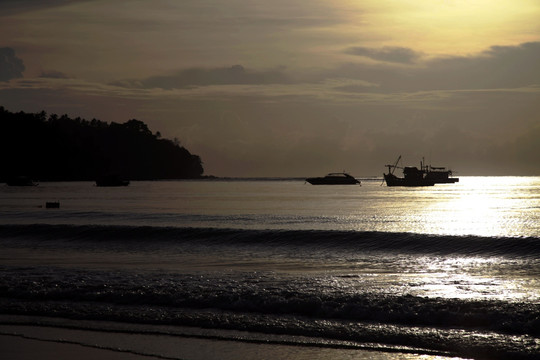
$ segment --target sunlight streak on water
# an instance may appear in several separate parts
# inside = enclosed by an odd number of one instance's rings
[[[397,204],[384,213],[379,215],[379,221],[385,221],[384,230],[453,235],[502,236],[538,236],[540,232],[540,182],[538,178],[500,177],[465,177],[458,183],[450,185],[437,185],[433,188],[407,189],[399,189],[393,193]]]
[[[408,273],[406,277],[410,277],[415,283],[413,287],[418,295],[425,296],[447,298],[473,299],[477,298],[511,301],[540,301],[539,285],[537,281],[513,276],[512,268],[517,264],[513,263],[509,264],[498,258],[462,257],[452,257],[450,258],[421,258],[418,264],[417,273]],[[499,271],[492,270],[499,267]],[[508,274],[501,274],[506,270]]]
[[[432,202],[428,207],[428,212],[433,213],[433,223],[437,233],[444,233],[454,235],[464,235],[473,234],[481,236],[511,236],[536,230],[536,234],[540,233],[539,223],[540,217],[540,209],[533,210],[539,204],[540,194],[537,184],[526,179],[514,178],[483,178],[465,178],[460,185],[457,185],[441,196],[441,200]],[[533,216],[524,217],[525,212]]]
[[[327,286],[332,289],[357,289],[362,292],[368,289],[377,293],[391,295],[409,295],[434,298],[456,299],[454,298],[473,300],[479,299],[502,300],[511,302],[530,301],[536,302],[540,301],[540,282],[536,276],[520,276],[521,269],[525,268],[530,269],[528,264],[517,261],[510,261],[499,258],[471,257],[407,256],[397,256],[391,261],[384,261],[376,256],[367,256],[348,267],[325,269],[323,273],[332,274]]]
[[[391,188],[381,185],[381,181],[363,181],[361,186],[313,186],[298,180],[276,181],[188,181],[134,182],[125,188],[97,188],[91,183],[44,183],[30,189],[0,186],[0,223],[114,224],[159,226],[228,227],[247,229],[328,230],[379,231],[450,235],[509,236],[538,236],[540,232],[540,177],[462,177],[459,183],[438,185],[426,188]],[[60,201],[60,209],[53,210],[44,208],[45,201]]]

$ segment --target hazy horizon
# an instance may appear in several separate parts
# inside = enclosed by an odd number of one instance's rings
[[[203,159],[205,174],[223,177],[292,177],[315,176],[344,170],[358,177],[379,175],[402,154],[404,165],[418,165],[422,157],[434,166],[447,166],[460,175],[540,175],[540,3],[533,1],[413,1],[401,2],[368,0],[362,2],[318,0],[308,3],[301,1],[256,2],[241,0],[228,1],[114,1],[0,1],[0,33],[5,34],[0,41],[0,105],[13,112],[46,112],[119,123],[132,119],[144,121],[153,132],[159,131],[164,138],[178,138],[183,146]]]

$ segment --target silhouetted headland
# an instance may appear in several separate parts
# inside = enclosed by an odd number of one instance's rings
[[[154,135],[145,123],[139,120],[132,119],[122,124],[113,122],[109,123],[94,119],[89,121],[78,117],[73,119],[65,115],[59,116],[55,114],[48,115],[43,111],[39,113],[10,112],[0,106],[0,151],[4,155],[0,176],[0,181],[4,182],[23,174],[32,180],[47,181],[94,181],[110,174],[115,174],[124,179],[137,180],[178,179],[194,179],[201,178],[204,171],[200,157],[191,153],[179,144],[178,140],[163,139],[158,131]]]
[[[4,181],[10,186],[37,186],[38,184],[34,182],[31,178],[27,176],[23,176],[19,175],[20,176],[13,176],[9,177]]]

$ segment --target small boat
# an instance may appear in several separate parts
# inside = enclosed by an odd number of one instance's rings
[[[37,186],[38,184],[34,182],[33,182],[31,178],[27,176],[18,176],[7,179],[6,184],[9,186]]]
[[[60,208],[60,204],[57,200],[56,202],[46,202],[46,208]]]
[[[307,182],[313,185],[349,185],[360,184],[360,181],[356,179],[348,173],[343,172],[341,173],[330,173],[323,177],[315,177],[306,179]]]
[[[128,180],[124,180],[119,177],[120,176],[114,175],[108,175],[100,178],[96,180],[96,186],[101,187],[111,187],[128,186],[130,182]]]
[[[423,186],[432,186],[438,183],[454,183],[459,181],[459,178],[452,178],[452,171],[442,167],[435,167],[424,165],[423,159],[420,164],[420,168],[414,167],[403,167],[403,177],[399,177],[394,174],[395,168],[401,168],[397,166],[402,157],[400,155],[394,165],[386,165],[388,168],[388,174],[383,174],[386,182],[387,186],[408,186],[412,187]]]

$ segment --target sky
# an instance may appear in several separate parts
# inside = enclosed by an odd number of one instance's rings
[[[152,131],[170,139],[177,138],[189,151],[201,157],[206,175],[241,177],[308,177],[344,170],[355,176],[379,176],[402,154],[403,165],[419,165],[421,158],[435,166],[450,166],[456,175],[540,175],[540,1],[536,0],[310,0],[109,0],[0,0],[0,105],[11,111],[44,112],[121,123],[134,118],[145,122]]]

